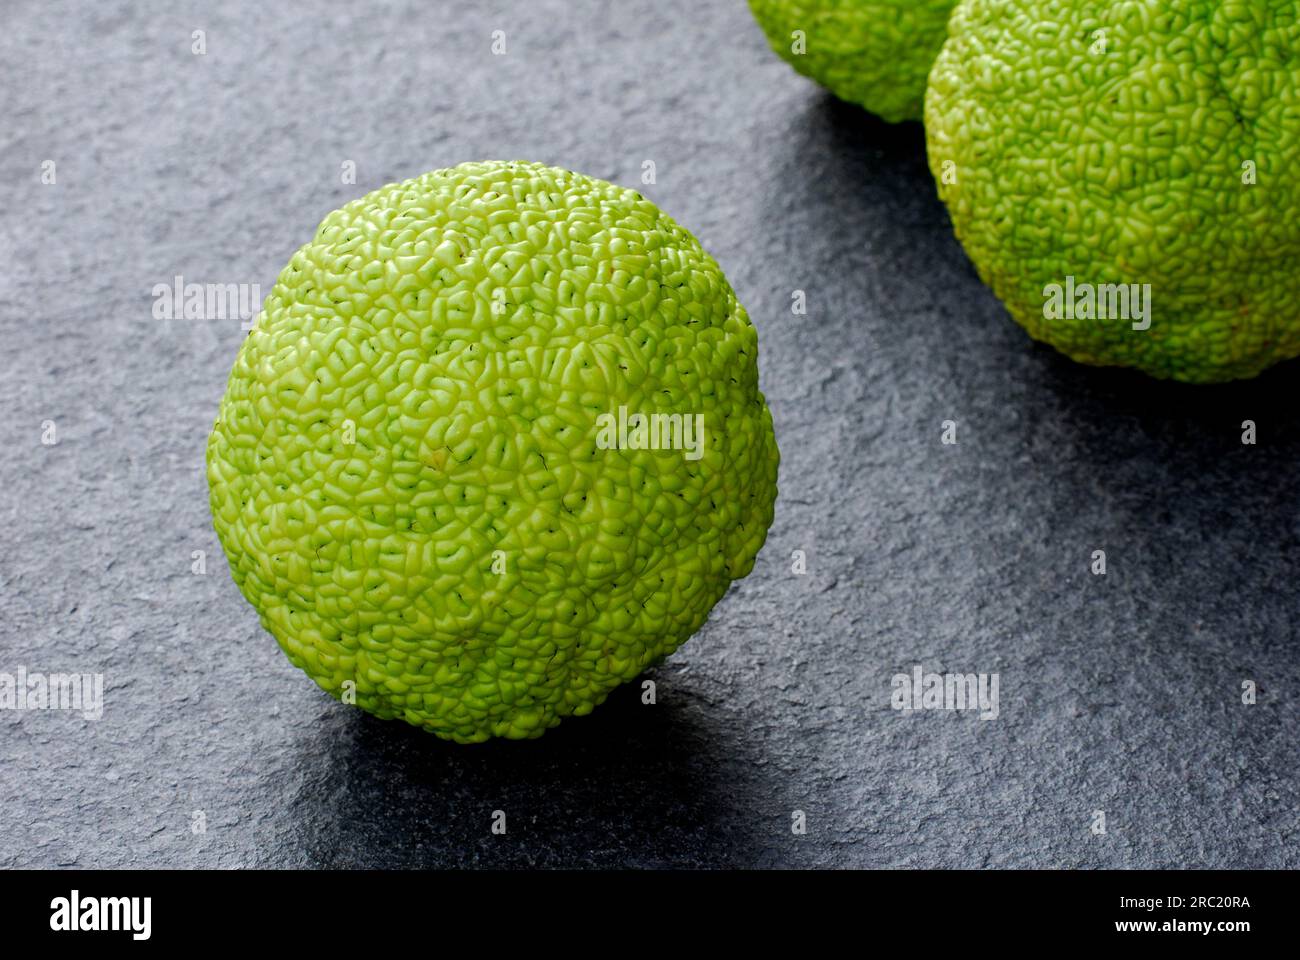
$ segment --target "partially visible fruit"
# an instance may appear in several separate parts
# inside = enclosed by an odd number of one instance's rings
[[[982,278],[1029,334],[1083,363],[1132,367],[1157,377],[1197,383],[1252,377],[1271,365],[1300,354],[1300,178],[1300,2],[1285,0],[1246,2],[1138,0],[964,0],[952,15],[950,35],[932,70],[925,115],[930,165],[958,236]]]
[[[956,0],[748,0],[752,11],[774,51],[801,73],[823,85],[839,98],[859,105],[890,122],[921,119],[928,72],[945,38],[947,18]]]

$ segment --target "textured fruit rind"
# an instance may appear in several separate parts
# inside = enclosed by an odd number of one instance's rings
[[[825,86],[840,99],[858,104],[891,123],[921,118],[927,78],[933,60],[945,38],[947,17],[957,0],[749,0],[750,7],[774,51],[802,74]],[[801,31],[805,42],[804,53],[794,53],[795,31]]]
[[[1045,0],[966,0],[953,12],[949,38],[932,69],[925,116],[930,165],[959,237],[983,279],[1030,334],[1084,363],[1133,367],[1159,378],[1211,383],[1252,376],[1274,363],[1300,354],[1300,309],[1296,298],[1300,243],[1300,40],[1300,3],[1286,2],[1049,2]],[[1150,329],[1136,331],[1129,319],[1046,319],[1044,289],[1069,278],[1087,284],[1150,284]]]
[[[206,453],[212,515],[236,583],[291,660],[337,698],[355,685],[355,703],[382,718],[400,718],[457,742],[535,737],[567,715],[586,714],[614,688],[672,652],[700,627],[731,581],[749,573],[773,516],[778,455],[769,411],[758,388],[756,332],[718,266],[693,237],[636,192],[538,163],[468,163],[384,187],[329,214],[283,270],[235,364]],[[622,406],[632,413],[703,414],[705,443],[698,461],[677,450],[600,449],[596,418]]]

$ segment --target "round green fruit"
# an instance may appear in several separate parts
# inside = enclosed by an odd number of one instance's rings
[[[778,458],[771,417],[758,385],[756,332],[717,264],[690,234],[632,189],[532,163],[468,163],[381,188],[329,214],[281,273],[234,365],[206,453],[211,512],[235,581],[290,659],[328,692],[383,718],[400,718],[456,742],[536,737],[568,715],[588,714],[614,688],[670,654],[699,628],[731,582],[750,572],[773,516]]]
[[[825,86],[840,99],[860,105],[889,122],[920,119],[929,69],[946,36],[947,18],[957,0],[749,0],[752,11],[774,51],[802,74]]]
[[[929,161],[958,236],[983,279],[1028,333],[1083,363],[1135,368],[1157,377],[1203,383],[1245,378],[1300,353],[1300,179],[1300,4],[1292,0],[1186,0],[1173,5],[1163,0],[964,0],[953,13],[949,38],[935,63],[925,106]]]

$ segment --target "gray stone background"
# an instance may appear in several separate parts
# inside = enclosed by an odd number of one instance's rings
[[[919,125],[888,126],[829,97],[769,53],[742,0],[524,3],[16,3],[0,33],[0,324],[1,669],[103,672],[107,707],[99,723],[58,712],[0,712],[0,866],[800,866],[977,867],[1298,866],[1296,584],[1300,551],[1296,364],[1244,385],[1197,389],[1079,367],[1027,339],[975,277],[934,194]],[[210,525],[202,462],[206,437],[242,334],[237,322],[153,320],[151,289],[180,273],[190,282],[259,283],[263,291],[328,210],[383,183],[478,158],[538,159],[639,188],[698,235],[719,260],[761,332],[761,372],[783,452],[777,520],[754,572],[720,603],[704,630],[657,671],[659,705],[643,708],[634,686],[534,742],[459,747],[337,705],[288,663],[234,588]],[[890,678],[920,662],[927,669],[1000,673],[1001,717],[891,711]],[[939,444],[942,420],[959,421],[959,445]],[[1093,549],[1108,552],[1107,576],[1088,573]],[[808,291],[807,317],[788,310],[794,288]],[[508,812],[508,835],[489,834],[494,809]],[[809,574],[790,575],[792,551],[807,551]],[[1244,418],[1258,422],[1258,445],[1239,442]],[[207,551],[208,575],[191,575],[192,551]],[[190,53],[192,30],[206,30],[207,55]],[[657,184],[639,185],[644,159],[656,162]],[[57,185],[39,182],[44,160],[57,161]],[[808,814],[807,835],[791,835],[794,809]],[[488,52],[496,29],[506,31],[507,55]],[[1258,684],[1258,704],[1241,703],[1242,681]],[[1107,834],[1090,833],[1093,810],[1106,811]],[[43,421],[56,423],[58,444],[40,444]],[[339,182],[345,160],[357,163],[357,184]],[[191,832],[192,811],[205,812],[207,833]]]

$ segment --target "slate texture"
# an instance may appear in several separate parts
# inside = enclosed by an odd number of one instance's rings
[[[1196,389],[1079,367],[1028,339],[975,277],[934,194],[919,125],[888,126],[827,96],[771,54],[741,0],[523,3],[21,3],[0,34],[0,316],[6,348],[0,355],[0,670],[103,672],[107,706],[98,723],[62,712],[0,712],[0,867],[197,866],[1300,867],[1296,618],[1300,567],[1300,442],[1295,363],[1248,384]],[[731,590],[702,632],[657,671],[658,705],[644,707],[634,686],[534,742],[459,747],[337,705],[288,663],[236,591],[211,528],[202,463],[206,436],[242,334],[237,321],[155,320],[153,286],[173,281],[261,284],[262,293],[327,211],[383,183],[480,157],[544,160],[638,188],[699,236],[720,262],[761,332],[761,373],[783,452],[777,520],[752,575]],[[1000,675],[1000,716],[891,710],[891,677],[914,667]],[[958,422],[958,444],[939,443],[943,420]],[[490,834],[492,811],[506,811],[508,834]],[[791,315],[794,289],[807,291],[807,315]],[[1088,572],[1096,549],[1107,551],[1107,575]],[[1245,419],[1258,423],[1258,444],[1240,443]],[[791,574],[792,552],[806,551],[807,575]],[[793,810],[806,812],[807,835],[791,834]],[[191,53],[193,30],[206,30],[206,55]],[[56,161],[57,184],[41,184],[43,161]],[[207,575],[192,574],[193,551],[206,552]],[[1256,683],[1258,703],[1242,704],[1242,681]],[[654,161],[657,183],[640,184],[643,161]],[[505,31],[506,54],[492,55],[493,30]],[[344,162],[356,162],[356,184],[339,181]]]

